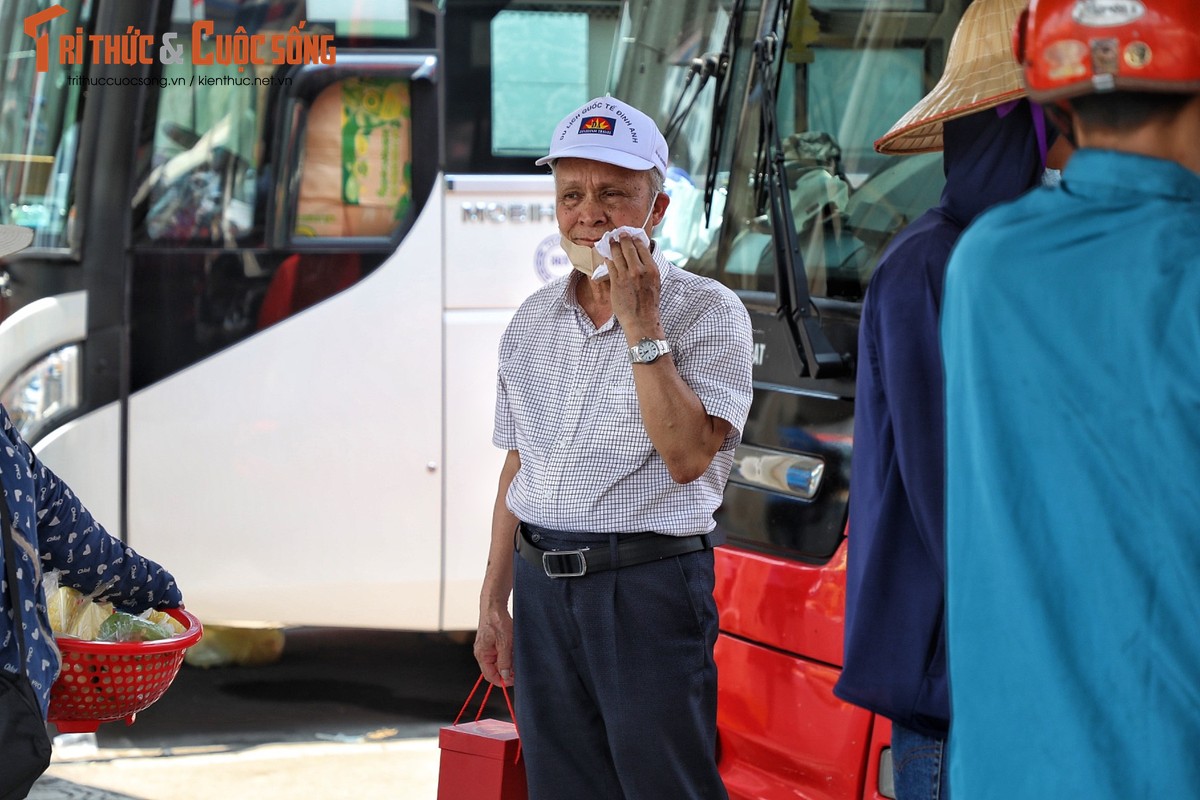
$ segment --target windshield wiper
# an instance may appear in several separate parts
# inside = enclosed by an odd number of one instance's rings
[[[778,313],[787,319],[793,336],[802,349],[809,376],[813,378],[837,377],[849,373],[849,360],[833,348],[822,328],[819,313],[811,298],[790,199],[782,145],[777,123],[776,91],[773,68],[778,54],[779,42],[776,34],[772,33],[755,42],[755,60],[761,87],[762,121],[755,179],[760,192],[765,188],[767,197],[759,197],[758,207],[769,204],[775,250],[779,308]]]
[[[709,155],[704,192],[704,218],[706,222],[711,218],[711,207],[716,184],[721,152],[724,142],[726,111],[732,88],[727,78],[734,43],[738,41],[744,14],[744,0],[734,0],[721,52],[716,57],[713,72],[716,80],[712,122],[710,129]]]
[[[663,136],[670,146],[678,134],[682,123],[686,120],[708,79],[717,72],[720,62],[720,54],[709,53],[692,59],[687,74],[673,104]],[[682,110],[680,109],[692,83],[698,76],[698,80],[687,104]]]

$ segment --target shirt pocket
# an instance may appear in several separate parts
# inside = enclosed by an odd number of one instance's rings
[[[637,438],[648,438],[645,431],[635,385],[631,376],[627,380],[618,379],[609,383],[606,388],[599,413],[599,424],[614,433],[619,434],[622,439]]]

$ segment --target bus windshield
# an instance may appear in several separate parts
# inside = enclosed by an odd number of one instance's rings
[[[818,0],[772,5],[780,19],[762,20],[763,0],[691,0],[677,5],[631,0],[624,25],[627,32],[616,68],[616,94],[629,93],[679,136],[672,145],[672,213],[677,217],[662,228],[664,244],[678,264],[717,278],[737,290],[772,293],[777,290],[771,225],[760,176],[767,143],[760,141],[762,97],[773,95],[792,211],[812,297],[860,301],[879,255],[895,233],[938,200],[943,180],[937,153],[894,159],[874,153],[873,142],[933,85],[956,17],[940,0]],[[788,32],[770,69],[754,64],[755,43],[764,28]],[[710,213],[703,213],[705,195],[711,196]]]

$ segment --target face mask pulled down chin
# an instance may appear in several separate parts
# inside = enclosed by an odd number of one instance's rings
[[[598,267],[604,267],[604,273],[607,274],[607,268],[604,258],[593,247],[576,244],[563,234],[560,238],[560,244],[574,268],[591,278]]]
[[[560,244],[574,267],[596,282],[609,278],[607,256],[611,254],[611,247],[622,232],[642,241],[649,248],[650,241],[644,229],[653,211],[653,203],[641,227],[623,226],[607,232],[595,246],[585,246],[576,244],[565,235],[560,236]]]

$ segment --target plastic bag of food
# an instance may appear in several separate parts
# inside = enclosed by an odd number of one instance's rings
[[[169,638],[175,634],[174,629],[170,626],[153,622],[143,617],[121,611],[114,611],[100,625],[95,638],[100,641],[117,642],[139,642],[154,641]]]
[[[59,574],[56,570],[45,574],[44,580],[47,602],[47,609],[52,629],[56,636],[67,636],[80,639],[94,640],[101,625],[113,611],[112,603],[96,603],[73,588],[59,585]]]
[[[154,610],[150,610],[143,613],[141,616],[153,623],[169,628],[172,632],[172,636],[183,634],[187,631],[187,627],[165,611]]]

